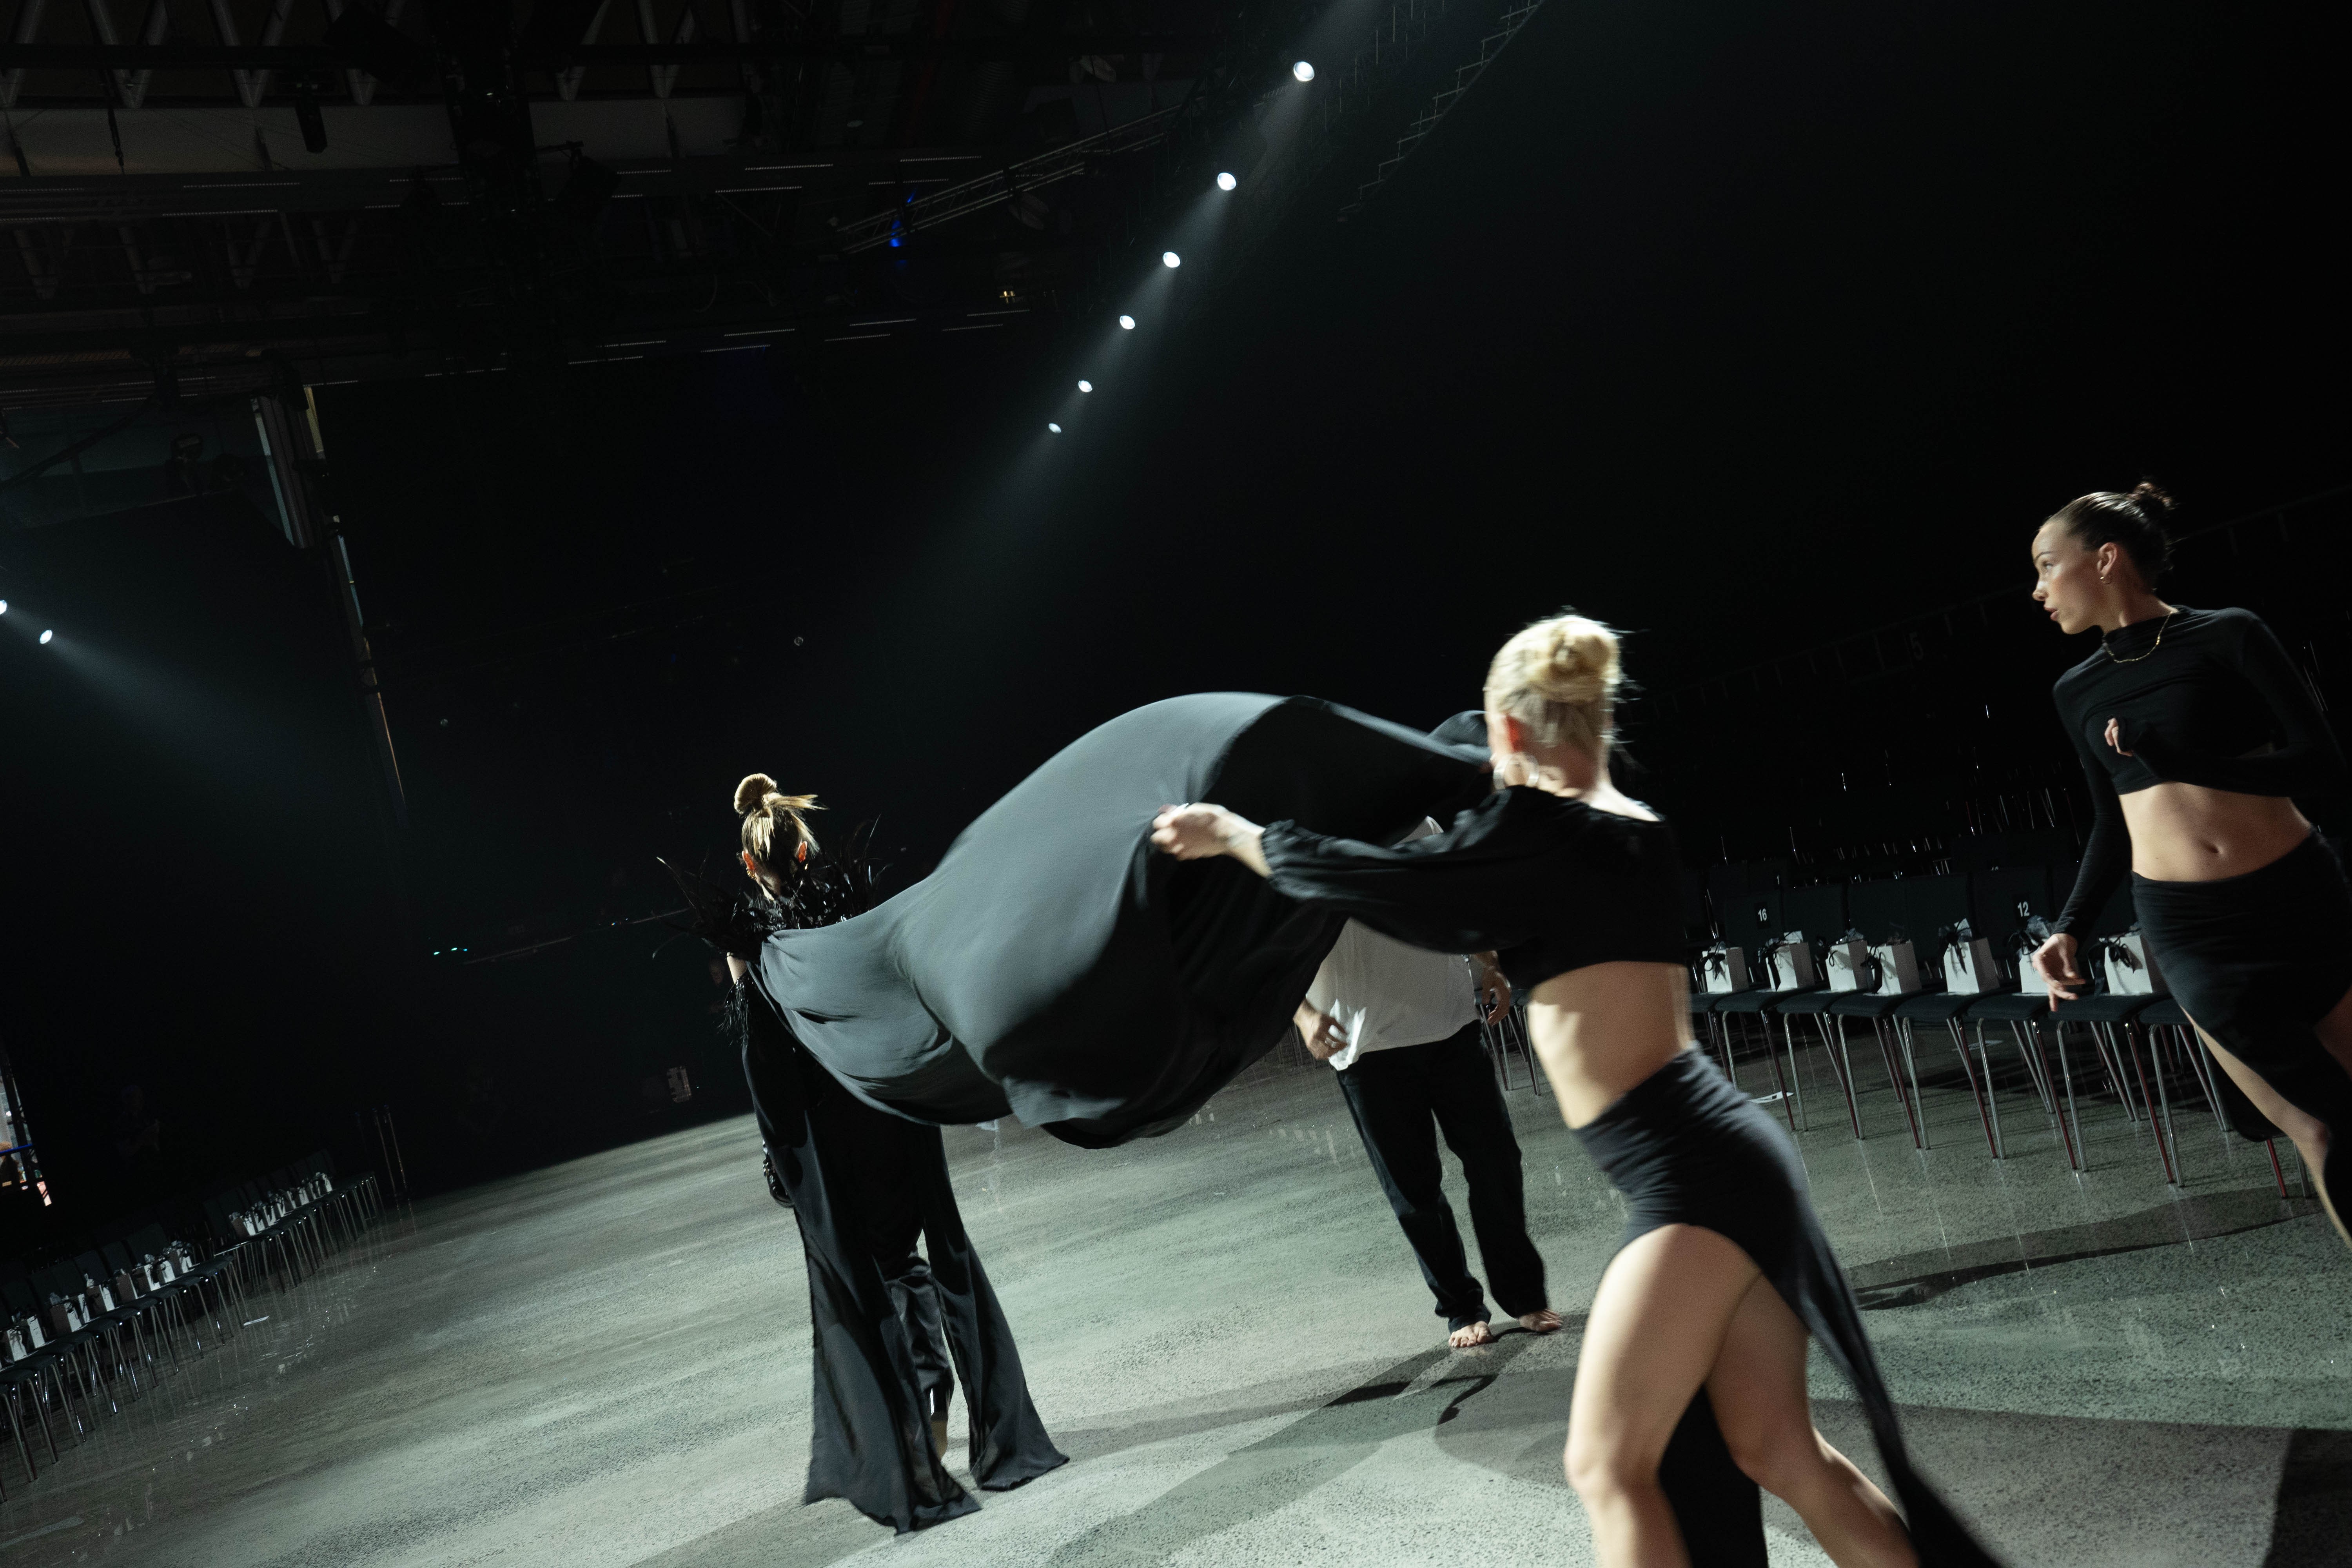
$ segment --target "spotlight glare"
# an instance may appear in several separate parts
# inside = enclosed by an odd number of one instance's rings
[[[1118,323],[1123,330],[1130,331],[1135,330],[1137,324],[1132,315],[1123,314],[1118,319]],[[5,612],[5,602],[0,602],[0,612]]]
[[[4,599],[0,599],[0,615],[5,615],[7,611],[7,601]]]
[[[1215,184],[1221,191],[1230,192],[1235,189],[1238,183],[1236,177],[1229,172],[1220,172],[1215,177]]]
[[[48,645],[54,639],[54,630],[46,629],[39,634],[38,642],[42,645]]]
[[[1181,266],[1181,262],[1180,256],[1175,252],[1171,250],[1163,253],[1161,259],[1164,267],[1173,269]]]
[[[1082,379],[1076,383],[1078,390],[1083,394],[1090,394],[1093,389],[1093,385],[1089,380]]]
[[[1057,435],[1062,433],[1063,428],[1058,423],[1049,422],[1047,426],[1049,432]]]
[[[1292,68],[1292,74],[1297,80],[1302,83],[1311,82],[1315,77],[1315,68],[1311,63],[1305,60],[1301,60],[1295,63]]]

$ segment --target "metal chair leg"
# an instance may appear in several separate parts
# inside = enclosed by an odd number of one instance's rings
[[[1966,1034],[1956,1019],[1949,1026],[1956,1050],[1962,1063],[1991,1153],[1997,1160],[2002,1156],[1988,1110],[1990,1087],[1990,1060],[1986,1060],[1986,1081],[1983,1089],[1979,1089],[1974,1066],[1971,1061]],[[1898,1026],[1908,1035],[1910,1031],[1906,1020],[1898,1020]],[[1906,1055],[1909,1043],[1906,1039]]]
[[[2066,1051],[2063,1028],[2054,1029],[2060,1066],[2064,1089],[2063,1109],[2061,1113],[2062,1132],[2071,1121],[2074,1133],[2079,1134],[2080,1123],[2071,1073],[2071,1065]],[[2070,1136],[2066,1141],[2071,1168],[2079,1175],[2085,1168],[2084,1157],[2077,1145],[2077,1138]]]
[[[2154,1134],[2168,1184],[2178,1187],[2179,1184],[2163,1127],[2158,1122],[2155,1104],[2149,1090],[2146,1071],[2142,1062],[2136,1031],[2126,1029],[2123,1045],[2130,1053],[2131,1064],[2138,1082],[2143,1103],[2147,1112],[2149,1126]]]

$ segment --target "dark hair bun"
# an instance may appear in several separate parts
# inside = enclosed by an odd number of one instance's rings
[[[2173,545],[2166,524],[2178,505],[2170,494],[2154,480],[2144,480],[2129,492],[2092,492],[2066,504],[2051,520],[2063,524],[2085,550],[2095,551],[2108,543],[2115,542],[2132,563],[2146,588],[2154,589],[2170,565]]]
[[[2128,501],[2139,508],[2149,522],[2160,528],[2176,509],[2176,502],[2168,491],[2153,480],[2143,480],[2127,495]]]

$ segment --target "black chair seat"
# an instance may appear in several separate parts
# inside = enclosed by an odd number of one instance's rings
[[[1745,1014],[1760,1015],[1772,1008],[1784,997],[1795,994],[1764,990],[1751,990],[1718,995],[1716,1010],[1718,1014]]]
[[[1845,993],[1837,994],[1826,1009],[1832,1016],[1878,1018],[1889,1017],[1906,998],[1900,995],[1889,995],[1872,993]]]
[[[1949,1024],[1969,1010],[1972,1005],[1984,999],[1977,993],[1935,992],[1914,994],[1901,998],[1894,1012],[1895,1017],[1909,1021]]]
[[[2176,1000],[2168,996],[2158,996],[2152,999],[2152,1005],[2144,1009],[2138,1016],[2138,1021],[2145,1026],[2152,1027],[2186,1026],[2189,1022],[2188,1016]]]
[[[2012,993],[1980,994],[1966,1010],[1965,1016],[1971,1019],[1990,1021],[2023,1022],[2035,1020],[2050,1012],[2050,1001],[2046,995]]]
[[[1693,1016],[1701,1016],[1710,1015],[1715,1012],[1721,998],[1720,994],[1702,991],[1694,991],[1689,994],[1689,1011]]]
[[[1775,1010],[1785,1015],[1811,1016],[1832,1011],[1833,1003],[1856,994],[1818,990],[1785,994]]]
[[[2055,1022],[2061,1023],[2105,1024],[2109,1025],[2126,1023],[2138,1016],[2158,998],[2142,994],[2125,994],[2107,993],[2060,1003],[2052,1014]]]

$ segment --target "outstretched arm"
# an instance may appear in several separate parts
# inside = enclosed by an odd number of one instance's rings
[[[1349,916],[1409,944],[1444,952],[1473,952],[1511,946],[1541,922],[1542,911],[1565,891],[1523,845],[1516,847],[1495,839],[1490,813],[1466,814],[1447,832],[1390,847],[1311,833],[1286,821],[1265,828],[1218,805],[1194,804],[1166,807],[1155,820],[1151,842],[1162,851],[1188,860],[1225,856],[1240,860],[1289,898]]]
[[[1237,859],[1262,878],[1271,874],[1262,848],[1264,828],[1213,803],[1164,806],[1154,821],[1151,841],[1156,847],[1183,860],[1227,856]]]

